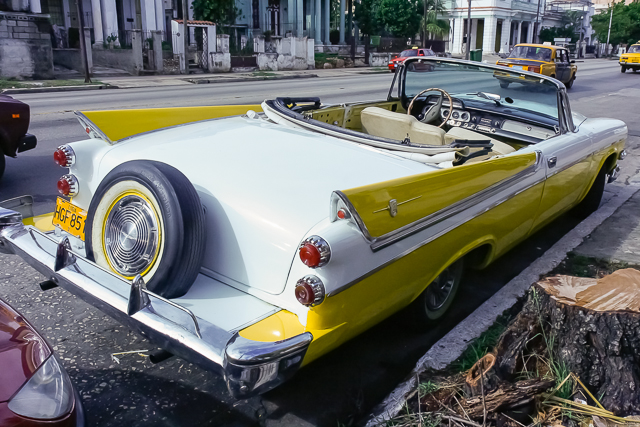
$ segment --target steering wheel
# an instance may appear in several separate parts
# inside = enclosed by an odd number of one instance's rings
[[[428,108],[428,110],[424,113],[424,117],[421,121],[424,123],[429,123],[435,120],[439,115],[442,105],[444,96],[446,96],[449,102],[449,107],[447,116],[443,119],[442,123],[438,127],[440,128],[448,121],[452,113],[453,109],[453,104],[452,99],[448,92],[442,89],[438,88],[430,88],[424,90],[420,92],[415,96],[414,96],[409,105],[407,111],[407,115],[411,115],[411,111],[415,100],[423,94],[430,91],[437,91],[441,93],[438,99],[435,104]]]

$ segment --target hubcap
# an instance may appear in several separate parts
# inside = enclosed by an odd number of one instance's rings
[[[455,273],[451,266],[446,269],[427,287],[426,294],[426,301],[427,309],[431,311],[435,311],[443,307],[451,294],[456,280]]]
[[[126,276],[133,276],[144,273],[155,260],[159,244],[158,222],[153,208],[147,200],[137,195],[126,195],[116,202],[107,216],[105,227],[105,250],[111,266],[120,274]]]

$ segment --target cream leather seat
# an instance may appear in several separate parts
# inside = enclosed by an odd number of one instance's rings
[[[445,144],[450,144],[455,140],[484,141],[489,140],[493,145],[491,150],[493,154],[499,154],[504,155],[516,151],[513,147],[507,144],[480,133],[459,127],[453,127],[445,134]]]
[[[401,141],[406,138],[410,139],[411,143],[427,145],[445,145],[445,131],[438,127],[420,122],[413,116],[405,114],[394,112],[377,107],[368,107],[362,110],[361,115],[362,131],[370,135]]]

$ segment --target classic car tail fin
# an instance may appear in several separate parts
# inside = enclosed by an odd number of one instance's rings
[[[245,114],[249,110],[262,111],[261,105],[248,105],[214,106],[163,108],[89,111],[85,112],[75,111],[75,113],[88,135],[92,138],[101,139],[110,144],[131,136],[160,129],[199,121]]]
[[[347,209],[366,238],[373,242],[382,240],[391,233],[401,229],[405,230],[442,215],[458,206],[463,209],[467,204],[478,203],[482,197],[491,197],[499,192],[507,189],[517,181],[536,172],[539,163],[538,154],[531,153],[511,155],[488,160],[482,162],[438,170],[346,190],[334,192],[331,205],[331,220],[338,220],[337,213],[341,208]]]

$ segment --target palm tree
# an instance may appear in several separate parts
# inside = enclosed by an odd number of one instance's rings
[[[423,0],[424,11],[424,15],[421,21],[420,30],[422,35],[423,47],[426,48],[426,44],[427,34],[431,34],[435,36],[443,36],[447,34],[449,30],[449,25],[448,20],[438,19],[438,14],[443,12],[447,9],[442,5],[441,0]]]

